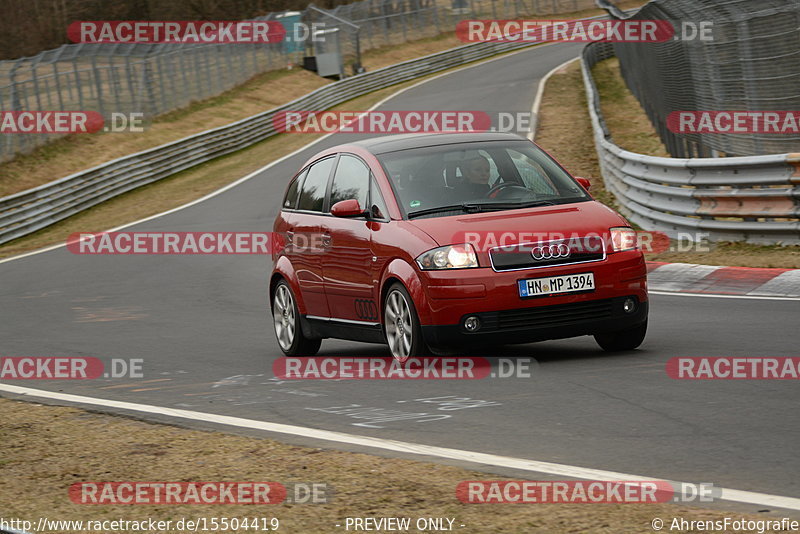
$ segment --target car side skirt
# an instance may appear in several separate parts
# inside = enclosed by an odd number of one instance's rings
[[[363,342],[386,344],[382,328],[380,323],[370,323],[366,322],[342,320],[340,319],[301,315],[301,326],[305,335],[314,338],[332,338]]]

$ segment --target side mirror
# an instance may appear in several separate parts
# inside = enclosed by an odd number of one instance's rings
[[[580,177],[576,177],[576,179],[583,188],[588,192],[591,186],[591,185],[589,180],[585,178]]]
[[[364,209],[359,205],[358,199],[349,199],[335,203],[331,208],[331,214],[337,217],[341,217],[346,218],[364,216],[366,213]]]

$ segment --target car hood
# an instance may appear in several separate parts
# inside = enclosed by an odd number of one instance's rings
[[[550,206],[420,219],[413,219],[407,222],[428,234],[441,246],[468,242],[475,243],[477,238],[489,247],[499,244],[511,244],[521,242],[543,241],[591,235],[605,236],[611,227],[629,225],[624,218],[606,206],[596,201],[587,201],[554,206]]]

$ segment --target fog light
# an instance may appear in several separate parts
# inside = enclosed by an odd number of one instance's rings
[[[634,312],[636,308],[636,304],[635,300],[631,298],[627,298],[624,302],[623,305],[623,309],[625,313],[632,313]]]
[[[469,316],[471,317],[466,318],[464,322],[464,328],[469,332],[473,332],[477,331],[480,327],[480,321],[478,317],[474,316]]]

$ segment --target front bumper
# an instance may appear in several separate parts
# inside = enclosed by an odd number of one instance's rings
[[[589,300],[557,305],[522,308],[490,312],[481,312],[465,314],[458,324],[439,326],[432,325],[422,326],[423,337],[430,346],[444,348],[455,345],[492,343],[497,344],[512,344],[566,338],[622,330],[638,326],[646,321],[649,309],[647,301],[640,301],[634,294],[609,299]],[[480,329],[474,332],[468,332],[463,325],[463,320],[470,316],[478,317],[481,325]],[[623,309],[623,302],[628,298],[634,299],[637,304],[633,312],[627,314]]]
[[[429,344],[440,347],[456,344],[483,342],[515,343],[571,337],[625,329],[639,325],[647,319],[648,303],[646,280],[647,270],[643,255],[638,250],[611,254],[604,261],[535,269],[499,272],[488,269],[467,269],[458,271],[426,272],[423,283],[425,306],[418,306],[424,337]],[[587,293],[575,293],[524,299],[519,297],[517,281],[521,279],[575,274],[593,272],[595,279],[595,290]],[[467,316],[478,316],[482,326],[477,332],[467,332],[462,325]],[[633,313],[624,313],[622,304],[628,296],[638,303]]]

